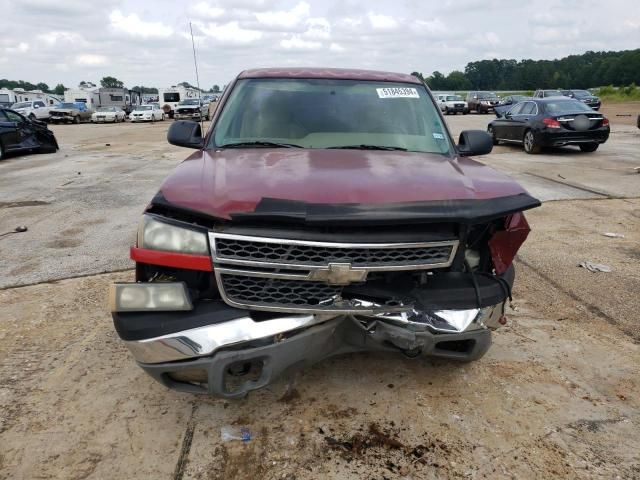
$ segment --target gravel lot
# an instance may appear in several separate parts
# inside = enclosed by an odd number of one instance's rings
[[[395,356],[355,354],[329,360],[235,403],[168,391],[137,368],[113,330],[105,296],[109,282],[133,278],[127,256],[140,213],[163,178],[189,151],[169,146],[164,140],[169,123],[53,126],[63,150],[56,154],[16,157],[0,162],[0,234],[26,224],[29,231],[0,237],[0,347],[0,479],[66,478],[71,479],[346,478],[640,478],[640,331],[638,320],[640,281],[640,174],[640,131],[615,112],[626,112],[630,106],[604,106],[613,123],[611,140],[592,155],[568,148],[531,157],[516,147],[500,146],[481,160],[511,174],[546,203],[527,215],[534,230],[518,257],[514,309],[510,310],[509,323],[494,336],[494,346],[481,361],[464,365],[427,359],[412,361]],[[490,116],[470,115],[446,118],[454,135],[466,128],[485,128]],[[254,436],[249,443],[220,442],[220,426],[247,426]],[[585,260],[611,265],[612,273],[591,273],[576,265]],[[605,237],[604,232],[624,234],[624,238]]]

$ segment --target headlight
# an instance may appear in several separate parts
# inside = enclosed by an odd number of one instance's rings
[[[192,303],[184,283],[178,282],[176,283],[119,283],[110,285],[109,302],[110,311],[115,312],[148,311],[152,310],[167,311],[187,311],[193,309]]]
[[[149,215],[144,215],[138,231],[138,247],[148,249],[166,251],[198,255],[208,255],[209,252],[206,233],[180,227],[159,221]]]

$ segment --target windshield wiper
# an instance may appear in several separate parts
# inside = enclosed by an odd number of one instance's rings
[[[263,147],[286,148],[304,148],[303,146],[294,144],[284,143],[271,142],[267,141],[248,141],[246,142],[242,142],[230,143],[216,146],[219,148],[229,148],[252,147]]]
[[[354,145],[338,146],[326,147],[329,149],[351,149],[370,150],[374,150],[397,151],[407,151],[407,148],[393,146],[375,145],[361,144],[359,145]]]

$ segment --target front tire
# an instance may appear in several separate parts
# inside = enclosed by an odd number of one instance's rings
[[[5,156],[4,151],[4,149],[1,142],[0,143],[0,160],[3,160],[4,156]]]
[[[599,145],[598,143],[593,143],[591,144],[583,144],[579,145],[580,150],[583,152],[594,152],[598,149]]]
[[[33,121],[37,119],[36,118],[34,114],[32,113],[28,116],[29,120]]]
[[[80,118],[79,116],[75,116],[73,120],[73,123],[78,124],[80,124]]]
[[[538,154],[541,150],[541,146],[537,142],[534,134],[532,130],[527,130],[524,135],[523,139],[524,149],[526,153],[531,154]]]

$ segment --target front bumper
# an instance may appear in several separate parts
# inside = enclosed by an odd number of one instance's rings
[[[117,117],[97,117],[91,119],[92,123],[116,123],[117,119]]]
[[[51,115],[50,117],[50,121],[55,122],[73,122],[74,118],[73,116],[61,116]]]
[[[197,119],[201,118],[201,114],[199,112],[195,112],[193,113],[174,113],[174,119],[178,120],[181,119],[192,119],[197,118]]]
[[[149,364],[139,363],[146,372],[165,386],[180,391],[209,394],[225,398],[241,398],[251,391],[264,387],[283,374],[336,355],[354,352],[375,350],[382,351],[399,351],[392,346],[387,346],[383,339],[394,334],[377,328],[378,338],[359,327],[354,319],[347,317],[339,317],[297,332],[289,337],[267,343],[240,344],[235,347],[219,351],[211,356],[184,361]],[[435,335],[429,332],[414,332],[414,341],[421,350],[417,353],[467,361],[481,358],[491,345],[491,331],[483,329],[455,334]]]
[[[491,329],[499,326],[503,311],[503,303],[478,309],[450,310],[427,315],[423,312],[368,315],[322,315],[304,314],[296,315],[256,313],[231,307],[220,301],[198,302],[192,312],[113,313],[116,330],[140,366],[151,376],[168,387],[181,391],[210,394],[221,397],[236,398],[267,385],[283,373],[313,364],[327,358],[344,353],[366,351],[386,351],[402,353],[410,357],[425,355],[468,361],[481,358],[491,345]]]

